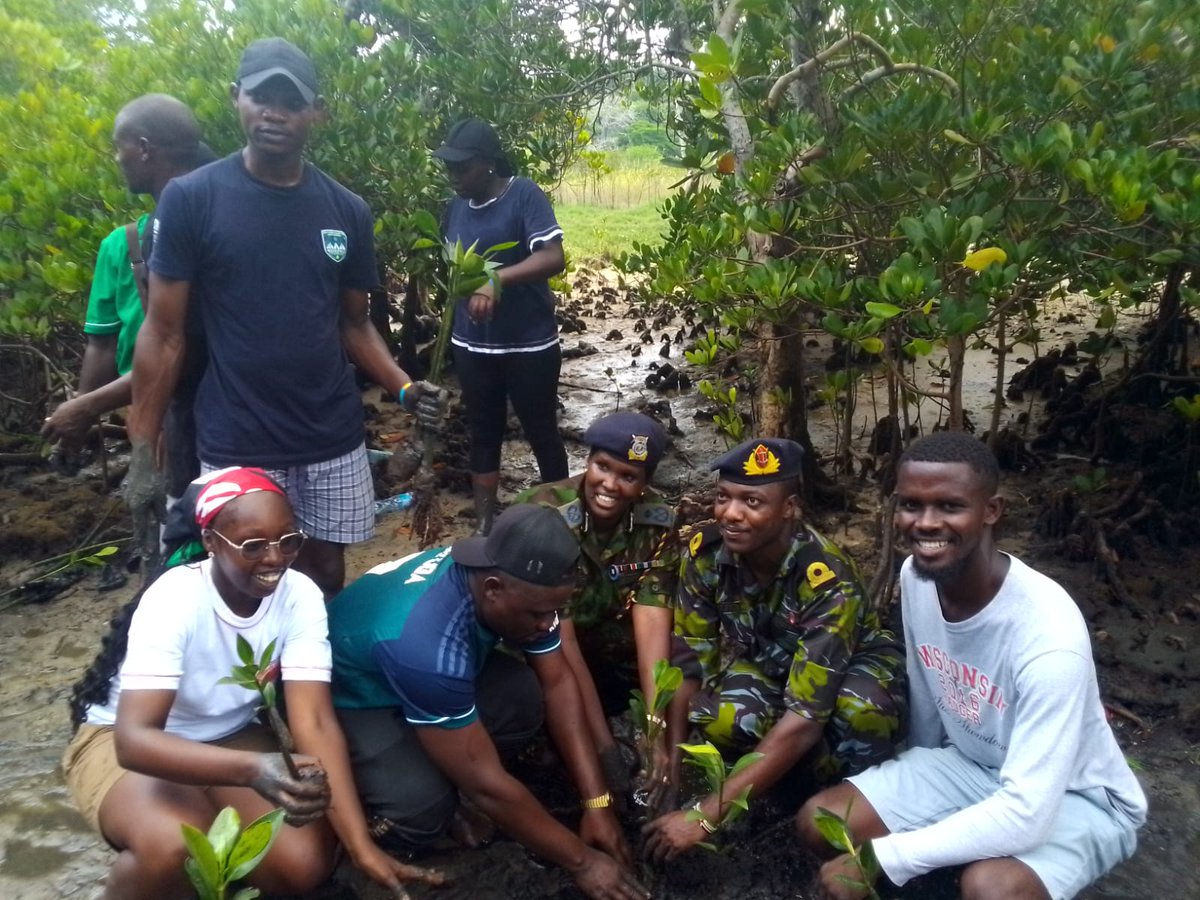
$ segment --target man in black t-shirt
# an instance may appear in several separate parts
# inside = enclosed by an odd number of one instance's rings
[[[413,383],[396,364],[368,317],[367,292],[378,284],[371,215],[364,201],[302,158],[309,131],[323,110],[314,67],[305,53],[280,37],[254,41],[244,52],[231,94],[247,143],[241,150],[167,186],[155,216],[149,309],[134,357],[134,404],[128,425],[133,448],[126,499],[135,514],[155,505],[162,489],[152,454],[166,404],[178,378],[188,337],[185,325],[190,302],[196,303],[210,352],[195,404],[198,454],[205,471],[236,464],[263,467],[286,488],[300,527],[311,537],[295,564],[330,596],[344,585],[344,544],[368,539],[373,532],[373,488],[365,453],[362,405],[351,367],[352,362],[427,425],[435,427],[444,409],[444,393],[426,382]]]

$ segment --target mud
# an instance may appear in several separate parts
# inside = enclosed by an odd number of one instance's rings
[[[96,648],[109,616],[131,596],[137,578],[115,592],[98,590],[100,569],[90,569],[36,606],[5,590],[45,570],[30,564],[85,544],[117,540],[129,531],[115,494],[103,490],[95,465],[72,478],[13,466],[0,473],[0,897],[27,900],[100,897],[112,852],[78,818],[62,784],[57,764],[69,734],[66,697]],[[1078,601],[1092,632],[1103,697],[1113,711],[1113,727],[1151,798],[1151,812],[1135,857],[1081,896],[1085,898],[1200,898],[1194,867],[1200,855],[1200,608],[1200,564],[1192,528],[1179,528],[1180,546],[1168,547],[1135,530],[1120,558],[1119,573],[1135,604],[1123,606],[1092,562],[1072,562],[1050,541],[1035,537],[1033,526],[1046,498],[1081,475],[1095,480],[1093,467],[1076,457],[1046,457],[1042,467],[1005,478],[1008,503],[1002,545],[1061,581]],[[629,305],[628,292],[610,283],[607,291],[584,290],[565,304],[562,428],[575,472],[586,456],[578,437],[591,419],[609,410],[653,405],[676,421],[678,433],[655,481],[670,496],[709,482],[705,463],[726,446],[711,425],[711,409],[693,390],[657,391],[645,383],[666,362],[693,378],[676,335],[684,322],[660,321]],[[754,900],[813,897],[809,886],[814,866],[793,839],[788,809],[768,801],[725,836],[719,855],[696,850],[669,871],[642,871],[655,897]],[[413,897],[532,900],[579,896],[563,872],[541,864],[512,842],[500,840],[480,851],[444,851],[421,860],[444,870],[454,881],[444,889],[413,889]],[[870,573],[878,556],[875,533],[878,503],[872,481],[852,482],[851,512],[823,512],[815,517],[823,530],[846,547]],[[464,482],[466,443],[452,431],[437,456],[448,542],[472,526]],[[414,549],[409,513],[381,518],[375,539],[352,549],[347,564],[351,576]],[[502,464],[505,497],[536,480],[536,468],[513,420]],[[985,425],[994,385],[994,358],[985,350],[972,352],[967,407]],[[391,449],[404,439],[406,425],[390,405],[368,391],[370,445]],[[936,900],[957,896],[953,872],[917,881],[887,896]],[[531,769],[526,777],[552,810],[573,807],[570,789],[555,774]],[[1118,497],[1132,472],[1111,468],[1081,500],[1088,508],[1102,508]],[[344,866],[322,900],[384,896]],[[865,442],[877,411],[868,398],[859,404],[853,434]],[[833,420],[815,410],[814,438],[819,447],[832,447]],[[1072,339],[1072,321],[1052,325],[1051,341]],[[1006,421],[1031,410],[1026,401],[1006,410]],[[817,346],[812,355],[817,366],[829,348]],[[938,413],[926,406],[926,428]],[[1014,354],[1033,358],[1033,347]]]

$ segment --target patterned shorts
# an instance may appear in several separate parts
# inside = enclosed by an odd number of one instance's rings
[[[342,456],[321,462],[278,469],[266,468],[265,472],[283,487],[292,505],[297,525],[312,538],[333,543],[346,544],[369,540],[374,535],[374,488],[364,443]],[[225,467],[201,461],[201,469],[203,474]]]

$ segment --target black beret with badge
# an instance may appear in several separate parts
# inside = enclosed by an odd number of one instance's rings
[[[624,462],[654,470],[666,449],[666,432],[658,422],[646,415],[632,412],[616,412],[595,420],[584,433],[584,443],[592,450],[601,450]]]
[[[711,464],[710,469],[717,472],[719,479],[745,485],[767,484],[797,479],[801,472],[803,449],[796,441],[776,438],[755,438],[742,443],[717,459]]]

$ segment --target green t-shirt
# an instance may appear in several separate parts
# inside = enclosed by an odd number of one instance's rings
[[[117,335],[116,368],[120,376],[132,370],[134,346],[144,315],[132,268],[124,225],[114,230],[102,241],[97,256],[85,319],[84,333],[96,335]],[[137,220],[139,242],[150,215],[144,214]]]

